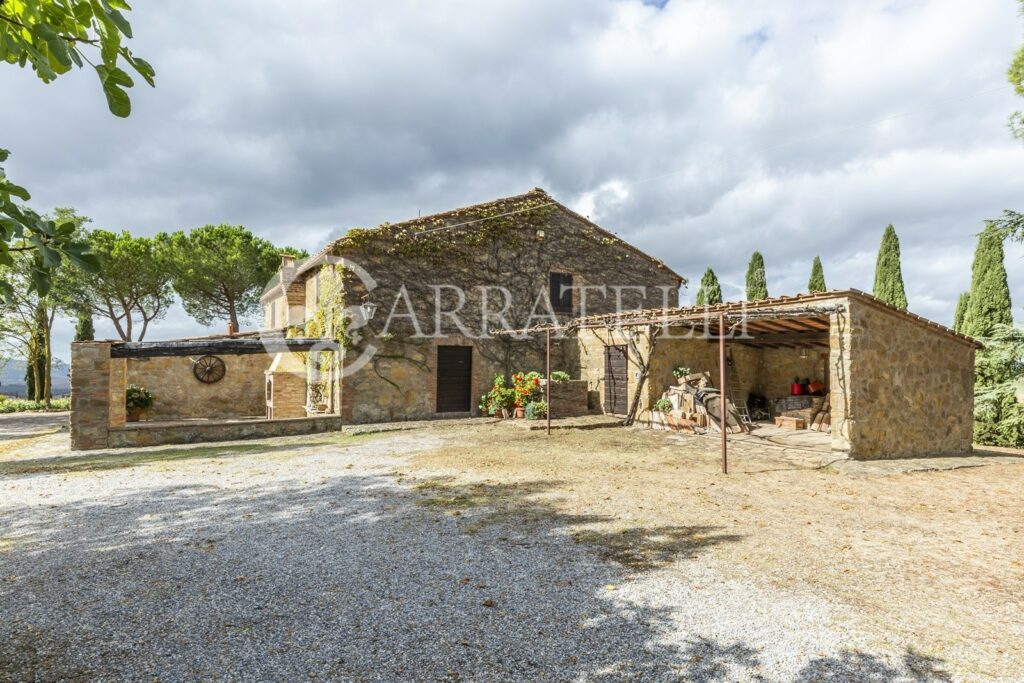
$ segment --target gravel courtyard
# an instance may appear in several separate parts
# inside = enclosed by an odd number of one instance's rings
[[[786,454],[736,451],[735,472],[727,481],[715,474],[713,450],[707,443],[619,429],[561,433],[548,438],[499,425],[438,426],[378,434],[344,434],[134,451],[69,453],[61,416],[2,417],[0,433],[0,681],[76,680],[605,681],[889,681],[1021,680],[1022,592],[1020,493],[1024,475],[1019,458],[972,458],[970,469],[912,473],[807,464]],[[867,521],[874,515],[888,525],[885,507],[920,477],[932,477],[934,496],[905,502],[924,511],[903,521],[913,540],[960,535],[963,547],[948,549],[963,577],[916,554],[898,588],[931,582],[955,604],[969,595],[991,595],[995,606],[963,604],[963,628],[931,594],[901,603],[896,613],[857,595],[857,584],[883,580],[870,567],[873,548],[883,572],[894,571],[884,540]],[[840,525],[864,519],[866,551],[830,576],[822,534],[804,537],[805,500],[839,487],[847,509],[835,508]],[[966,496],[997,498],[1015,490],[1009,511],[987,528],[947,529],[962,522],[956,509],[938,514],[927,505],[983,504]],[[750,500],[735,501],[730,486],[751,489]],[[936,620],[947,622],[949,639],[932,632]],[[766,501],[784,498],[783,484],[793,497],[773,510]],[[861,501],[853,493],[872,488],[879,496]]]

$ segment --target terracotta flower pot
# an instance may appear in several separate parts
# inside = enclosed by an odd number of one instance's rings
[[[142,410],[141,408],[133,408],[126,411],[126,422],[139,422]]]
[[[515,418],[520,419],[525,418],[525,408],[521,406],[517,406],[515,409]]]

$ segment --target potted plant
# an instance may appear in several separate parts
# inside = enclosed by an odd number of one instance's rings
[[[691,374],[691,368],[684,366],[678,366],[673,368],[672,372],[674,376],[677,380],[679,384],[683,384],[686,380],[684,379]]]
[[[543,419],[547,417],[548,410],[548,406],[545,401],[539,400],[541,401],[532,401],[527,404],[524,411],[526,419],[533,420]]]
[[[661,398],[654,402],[652,413],[652,426],[658,424],[663,431],[668,429],[666,424],[665,415],[673,410],[673,404],[668,398]]]
[[[525,417],[525,406],[540,394],[540,384],[541,375],[537,372],[532,372],[526,373],[520,372],[513,375],[512,379],[515,396],[515,416],[520,419]]]
[[[508,386],[503,375],[497,374],[495,378],[491,389],[485,395],[481,397],[478,406],[482,414],[490,416],[498,416],[502,418],[508,418],[515,406],[517,393],[514,388]]]
[[[139,422],[142,411],[149,408],[153,405],[153,395],[149,391],[142,387],[132,384],[127,387],[125,396],[126,418],[127,422]]]
[[[564,371],[556,370],[551,373],[551,381],[554,383],[560,383],[568,381],[570,377],[568,373]]]

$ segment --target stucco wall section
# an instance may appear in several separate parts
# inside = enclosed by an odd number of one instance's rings
[[[224,378],[214,384],[206,384],[196,379],[192,371],[192,359],[188,357],[160,357],[127,359],[127,382],[148,389],[154,396],[154,406],[142,414],[142,420],[171,420],[187,418],[226,418],[265,415],[265,373],[273,357],[266,354],[220,355],[227,369]]]
[[[973,416],[974,348],[966,343],[935,332],[890,312],[854,300],[849,306],[849,332],[845,337],[849,347],[849,404],[845,417],[845,429],[849,436],[851,455],[859,460],[967,452],[971,450]]]

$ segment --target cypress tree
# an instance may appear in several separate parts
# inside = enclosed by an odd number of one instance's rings
[[[1004,262],[1003,233],[991,223],[986,223],[985,229],[980,233],[972,267],[972,279],[969,297],[962,325],[964,333],[976,337],[985,337],[990,335],[997,324],[1012,325],[1012,306]]]
[[[755,251],[751,257],[746,275],[746,297],[748,301],[755,301],[769,298],[766,280],[765,267],[763,257],[759,251]]]
[[[965,291],[961,293],[958,299],[954,315],[953,324],[953,329],[958,332],[963,332],[964,328],[964,323],[967,310],[969,303],[970,293]]]
[[[77,314],[77,318],[74,341],[92,341],[95,337],[95,332],[91,313],[85,309],[80,309]]]
[[[907,300],[901,270],[899,239],[893,226],[889,224],[885,229],[877,258],[875,278],[873,290],[874,296],[900,309],[907,309]]]
[[[819,256],[815,256],[808,285],[808,291],[811,293],[825,292],[827,289],[824,277],[822,264]]]
[[[696,305],[700,306],[720,304],[723,300],[720,284],[713,270],[709,266],[702,277],[696,300]]]

